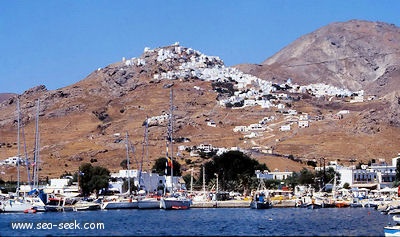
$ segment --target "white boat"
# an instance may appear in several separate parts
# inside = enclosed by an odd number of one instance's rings
[[[184,196],[175,196],[171,197],[162,197],[160,201],[160,205],[162,209],[173,210],[182,210],[189,209],[191,204],[191,200],[188,198]]]
[[[81,200],[81,201],[76,202],[73,206],[73,210],[76,211],[82,211],[97,210],[101,209],[100,204],[98,203],[90,202]]]
[[[394,215],[393,218],[393,220],[396,224],[392,226],[385,226],[384,229],[384,235],[387,236],[400,236],[400,216]]]
[[[162,197],[160,201],[160,207],[163,209],[173,209],[180,210],[189,209],[192,201],[187,196],[185,192],[174,192],[173,177],[174,174],[173,169],[173,127],[174,129],[173,122],[173,112],[174,108],[173,103],[173,91],[171,87],[170,94],[170,110],[168,126],[167,133],[167,137],[166,156],[168,163],[170,163],[169,167],[171,172],[170,178],[171,180],[170,185],[171,183],[171,195]],[[171,151],[171,155],[168,154],[169,146]],[[166,192],[164,189],[164,196]],[[167,172],[168,165],[166,169]]]
[[[20,127],[21,127],[20,108],[19,100],[17,98],[17,120],[18,124],[17,139],[18,150],[17,159],[17,186],[15,196],[15,198],[11,198],[8,196],[6,200],[1,201],[0,212],[24,212],[25,210],[29,210],[34,209],[38,211],[44,211],[45,204],[43,202],[39,197],[35,196],[28,196],[24,195],[22,198],[20,195],[20,166],[21,162],[20,155],[20,132],[21,134]],[[36,127],[38,127],[38,119],[39,113],[37,113],[36,123]],[[35,144],[38,149],[38,139],[36,139]],[[38,101],[38,111],[39,109],[39,99]],[[35,132],[38,133],[38,131]],[[38,151],[35,152],[38,153]],[[29,175],[28,178],[29,181]]]
[[[44,212],[45,210],[45,205],[42,200],[38,197],[32,197],[28,196],[26,197],[20,197],[18,198],[1,201],[0,206],[0,212],[24,212],[24,211],[29,209],[33,209],[39,212]]]
[[[141,209],[160,209],[160,200],[159,198],[151,197],[144,197],[146,198],[139,199],[138,202],[138,208]]]
[[[133,209],[138,208],[138,201],[132,197],[130,188],[131,186],[129,172],[128,173],[127,181],[128,183],[128,190],[126,193],[118,195],[118,196],[109,197],[104,199],[103,200],[101,204],[101,209]],[[129,155],[130,146],[129,141],[129,136],[127,131],[126,133],[126,152],[127,166],[127,170],[130,170],[129,166],[130,162]]]
[[[103,200],[102,204],[101,205],[101,209],[133,209],[138,208],[138,201],[131,198],[114,198],[116,199],[108,200]]]
[[[25,200],[26,199],[22,199],[16,198],[18,199],[9,199],[5,201],[2,201],[2,212],[23,212],[28,209],[32,209],[33,207],[32,203]]]
[[[384,229],[384,236],[400,236],[400,226],[398,225],[394,225],[396,226],[385,226]]]

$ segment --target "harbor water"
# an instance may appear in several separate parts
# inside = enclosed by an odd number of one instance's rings
[[[247,208],[194,208],[186,210],[141,210],[137,209],[125,210],[112,210],[69,212],[47,212],[31,214],[17,213],[0,213],[0,236],[211,236],[338,236],[384,236],[383,227],[393,222],[392,216],[382,214],[376,210],[368,208],[324,208],[320,209],[292,208],[277,208],[258,210]]]

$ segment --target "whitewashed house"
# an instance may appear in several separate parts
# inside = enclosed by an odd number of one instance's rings
[[[307,120],[299,120],[298,123],[298,127],[300,128],[304,128],[309,127],[309,121]]]
[[[213,151],[213,146],[210,144],[200,144],[198,148],[198,149],[203,151],[207,153]]]
[[[207,124],[207,126],[214,127],[216,127],[216,123],[213,121],[208,121]]]
[[[247,126],[235,126],[233,129],[234,132],[247,132]]]
[[[253,132],[249,133],[251,134],[244,135],[244,138],[254,138],[258,136],[257,133]]]
[[[291,129],[291,125],[289,124],[285,125],[282,125],[279,130],[282,131],[290,131]]]

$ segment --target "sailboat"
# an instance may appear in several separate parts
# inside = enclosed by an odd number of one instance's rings
[[[146,119],[145,125],[145,129],[142,153],[142,159],[139,172],[139,187],[145,189],[139,191],[138,204],[138,208],[141,209],[160,209],[160,197],[157,195],[147,195],[147,191],[145,186],[143,184],[142,172],[143,168],[144,157],[148,155],[148,119]],[[141,194],[145,194],[142,197]]]
[[[27,197],[24,192],[24,197],[20,197],[20,166],[21,162],[20,153],[20,130],[21,126],[20,109],[20,103],[17,97],[17,127],[18,125],[17,132],[17,144],[18,148],[17,163],[17,180],[16,197],[12,197],[7,200],[2,202],[1,209],[0,211],[5,212],[23,212],[27,210],[35,210],[44,211],[44,204],[41,198],[37,196],[32,195]],[[36,125],[36,129],[38,129],[38,116],[39,112],[38,113],[37,111]],[[38,146],[38,142],[37,140],[35,146]],[[38,110],[39,111],[39,102],[38,100]],[[38,131],[35,132],[38,133]],[[28,174],[29,176],[29,171]]]
[[[173,108],[174,110],[173,103],[173,91],[171,87],[170,94],[170,110],[168,127],[167,131],[166,146],[166,152],[167,164],[168,162],[172,165],[169,166],[171,171],[171,175],[169,176],[170,180],[171,188],[171,193],[168,197],[166,194],[166,189],[164,189],[164,197],[162,197],[160,201],[160,205],[162,209],[186,209],[190,208],[191,203],[191,199],[187,197],[186,192],[175,192],[173,182],[173,155],[172,157],[173,151]],[[169,146],[171,149],[171,154],[170,156],[168,150]],[[167,171],[166,176],[167,178]]]
[[[114,197],[110,200],[104,199],[101,205],[101,209],[131,209],[138,208],[138,202],[136,199],[134,200],[131,194],[130,183],[130,171],[129,167],[130,162],[129,157],[129,139],[128,132],[126,132],[126,155],[127,161],[128,187],[128,191],[125,193],[116,197]]]

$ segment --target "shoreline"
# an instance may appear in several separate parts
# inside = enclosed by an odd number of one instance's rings
[[[193,202],[190,207],[191,208],[250,208],[250,205],[251,201],[249,200],[228,200],[226,201],[213,201]],[[283,201],[274,202],[273,200],[273,203],[272,208],[287,208],[296,207],[295,202],[292,200],[281,200]]]

